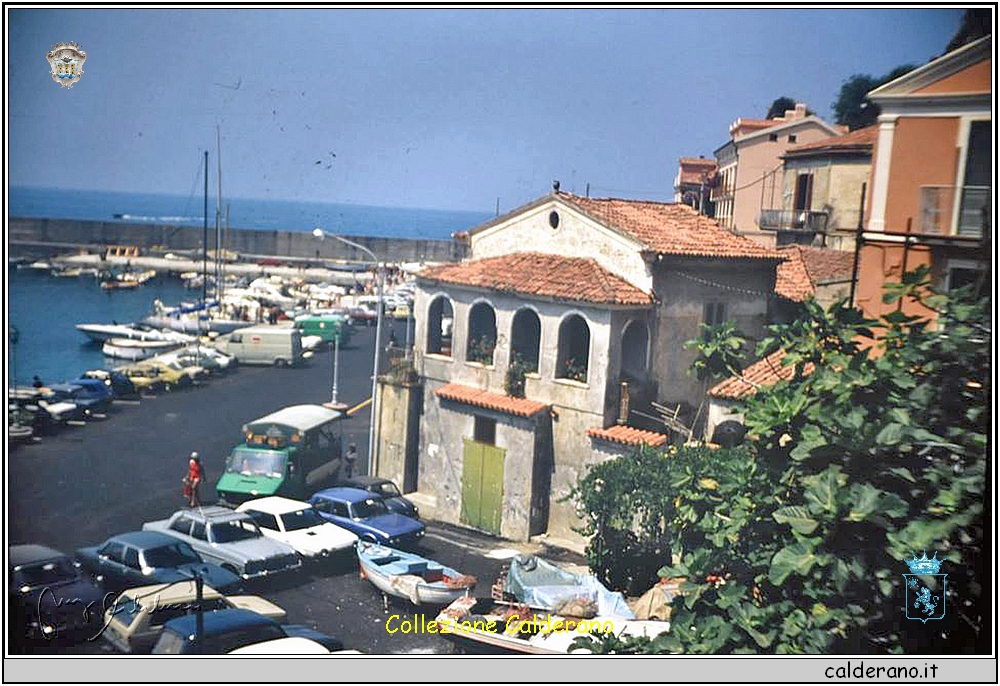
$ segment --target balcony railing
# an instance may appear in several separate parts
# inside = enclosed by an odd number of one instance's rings
[[[758,224],[762,230],[799,231],[817,233],[826,233],[828,218],[828,213],[802,210],[768,209],[761,211]]]
[[[991,186],[936,186],[921,186],[921,212],[919,229],[921,233],[947,235],[956,234],[961,236],[982,237],[984,228],[988,229],[991,221]],[[951,231],[955,220],[956,202],[958,202],[957,226]]]

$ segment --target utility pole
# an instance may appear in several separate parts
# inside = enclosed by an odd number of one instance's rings
[[[203,595],[204,581],[199,571],[195,571],[196,603],[196,626],[195,641],[196,643],[195,654],[201,654],[203,649],[204,629],[204,618]]]
[[[856,240],[852,271],[852,275],[848,305],[852,308],[855,304],[855,294],[858,277],[859,261],[863,238],[864,207],[866,194],[866,183],[862,183],[860,197],[860,205],[857,229],[856,230]]]

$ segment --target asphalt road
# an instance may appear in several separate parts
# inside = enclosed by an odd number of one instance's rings
[[[222,473],[226,454],[240,441],[243,423],[288,405],[329,401],[332,376],[331,352],[320,352],[301,368],[242,367],[231,375],[215,378],[200,387],[144,398],[139,403],[114,405],[107,419],[64,429],[33,444],[17,448],[7,455],[7,545],[38,542],[71,554],[77,548],[97,544],[114,534],[140,529],[143,522],[164,518],[184,505],[180,487],[190,451],[197,450],[205,463],[210,486]],[[367,581],[361,580],[353,553],[345,559],[303,569],[249,588],[286,609],[289,622],[306,624],[341,639],[346,647],[373,654],[451,653],[454,645],[436,634],[387,634],[385,621],[394,614],[412,618],[416,615],[408,602],[392,602],[385,612],[380,594]],[[478,593],[486,596],[504,561],[485,557],[490,550],[506,547],[502,540],[430,522],[420,553],[479,579]],[[352,407],[370,397],[373,330],[358,328],[352,344],[340,351],[339,399]],[[368,406],[343,422],[344,440],[356,442],[359,451],[358,470],[363,473],[367,460]],[[103,641],[72,645],[48,644],[26,648],[29,652],[110,654]],[[396,340],[404,341],[404,327],[397,322]],[[215,495],[211,487],[201,493],[206,502]],[[21,646],[10,646],[11,652],[21,652]]]

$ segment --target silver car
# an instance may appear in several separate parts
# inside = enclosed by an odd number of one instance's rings
[[[249,514],[218,506],[179,510],[167,519],[145,523],[142,528],[146,530],[158,531],[186,542],[207,561],[215,563],[247,580],[271,575],[301,567],[301,559],[292,547],[284,543],[265,537]]]

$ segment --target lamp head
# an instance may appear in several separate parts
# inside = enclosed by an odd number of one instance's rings
[[[322,238],[324,237],[325,233],[322,228],[316,227],[312,232],[313,235],[318,238]]]

